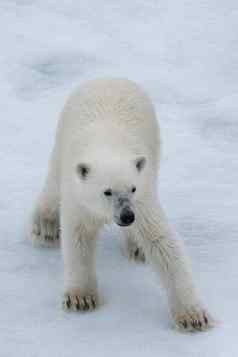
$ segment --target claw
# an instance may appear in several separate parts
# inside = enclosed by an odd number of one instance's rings
[[[51,246],[58,242],[60,237],[59,232],[60,229],[58,216],[56,213],[53,218],[51,217],[45,217],[40,213],[36,213],[36,217],[34,219],[32,228],[31,233],[31,238],[35,244],[44,246]]]
[[[213,326],[212,321],[213,321],[210,317],[209,319],[207,314],[198,310],[193,309],[192,312],[187,312],[186,314],[182,314],[181,316],[176,318],[177,326],[181,328],[182,330],[191,331],[204,331]]]
[[[96,297],[94,296],[86,295],[88,296],[79,296],[75,295],[71,296],[72,295],[66,295],[64,300],[63,302],[63,306],[66,310],[70,310],[71,309],[77,311],[90,311],[95,309],[97,305],[96,301],[97,301]]]

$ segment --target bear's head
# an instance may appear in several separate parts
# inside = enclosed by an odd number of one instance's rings
[[[146,178],[146,172],[147,160],[145,156],[137,156],[130,158],[118,154],[117,156],[107,151],[107,153],[84,158],[81,162],[77,163],[76,168],[76,189],[75,193],[78,197],[79,202],[82,208],[86,210],[93,217],[101,219],[109,223],[114,222],[121,226],[130,226],[136,219],[135,209],[137,201],[141,199],[145,192]]]

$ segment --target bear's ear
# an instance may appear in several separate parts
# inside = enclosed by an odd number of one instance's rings
[[[139,157],[135,160],[135,165],[138,171],[139,172],[140,172],[144,169],[146,162],[146,158],[143,156]]]
[[[90,167],[89,165],[84,163],[81,163],[77,165],[76,170],[80,178],[84,180],[87,179],[88,176],[90,171]]]

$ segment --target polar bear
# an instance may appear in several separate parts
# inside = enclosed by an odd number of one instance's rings
[[[167,292],[171,314],[176,326],[186,331],[203,331],[212,325],[212,320],[204,306],[192,280],[188,259],[185,255],[183,245],[167,222],[165,215],[160,205],[157,190],[160,144],[159,129],[153,105],[142,89],[132,81],[121,79],[99,79],[90,81],[81,86],[70,96],[63,109],[57,130],[55,144],[50,160],[47,179],[34,211],[30,237],[36,243],[53,244],[59,240],[59,229],[64,263],[64,287],[63,308],[75,310],[92,310],[98,305],[98,297],[95,260],[97,234],[105,224],[115,223],[120,226],[130,258],[146,259],[160,275]]]

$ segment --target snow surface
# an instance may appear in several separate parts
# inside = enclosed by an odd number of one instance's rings
[[[1,41],[0,68],[1,119],[0,124],[1,199],[0,204],[0,357],[24,356],[28,357],[115,356],[238,356],[237,341],[238,301],[238,226],[237,222],[238,202],[238,117],[238,5],[236,0],[219,1],[215,0],[180,1],[164,0],[77,1],[73,0],[0,0]],[[185,335],[173,330],[169,316],[165,293],[157,283],[157,279],[148,266],[128,262],[120,253],[118,232],[115,228],[105,233],[99,243],[98,268],[100,291],[105,303],[98,310],[90,314],[63,313],[60,307],[60,295],[62,291],[62,263],[59,250],[35,249],[26,239],[25,226],[30,210],[45,177],[48,157],[53,141],[57,117],[65,99],[75,85],[87,79],[106,76],[131,78],[145,87],[154,101],[160,120],[163,148],[160,188],[162,202],[171,221],[185,241],[193,262],[194,276],[212,313],[222,322],[220,326],[206,333]]]

